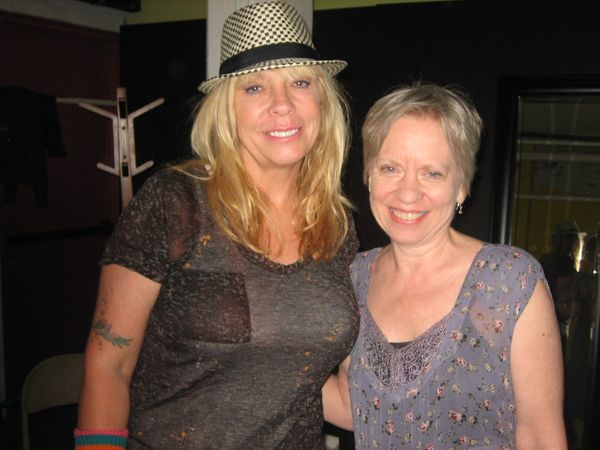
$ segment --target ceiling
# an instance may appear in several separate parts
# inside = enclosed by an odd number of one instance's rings
[[[139,12],[141,9],[141,0],[78,0],[86,3],[120,10],[130,12]]]

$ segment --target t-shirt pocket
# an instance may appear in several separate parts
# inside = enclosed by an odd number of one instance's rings
[[[164,281],[153,315],[162,322],[162,327],[167,327],[172,330],[178,330],[178,339],[222,343],[238,343],[249,342],[251,337],[251,325],[248,298],[243,274],[234,272],[220,272],[198,271],[192,269],[171,273]]]

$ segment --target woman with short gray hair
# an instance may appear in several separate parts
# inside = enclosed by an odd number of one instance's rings
[[[492,450],[525,449],[567,449],[562,412],[562,365],[560,335],[544,272],[533,256],[516,247],[486,243],[457,231],[451,226],[455,213],[461,214],[473,177],[482,124],[474,105],[460,91],[426,83],[399,88],[377,101],[368,113],[363,128],[365,178],[373,216],[391,240],[389,245],[360,253],[350,269],[361,316],[360,333],[351,355],[324,387],[325,418],[336,425],[354,429],[356,448],[415,449],[449,449],[468,448]]]

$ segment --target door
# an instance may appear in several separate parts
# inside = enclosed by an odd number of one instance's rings
[[[570,449],[598,448],[595,436],[599,434],[597,408],[598,389],[597,374],[599,308],[599,246],[598,239],[600,219],[600,84],[595,85],[591,80],[569,80],[555,81],[517,80],[505,80],[498,92],[504,97],[499,110],[499,126],[505,118],[504,126],[497,129],[502,133],[497,151],[502,156],[499,167],[505,168],[499,175],[500,195],[497,202],[496,237],[498,241],[518,246],[532,253],[542,264],[551,290],[561,334],[564,360],[565,392],[565,417]]]

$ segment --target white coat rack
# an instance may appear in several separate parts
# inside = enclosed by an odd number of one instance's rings
[[[153,161],[148,161],[137,167],[135,148],[134,119],[141,115],[158,106],[164,102],[164,98],[160,98],[148,104],[129,114],[127,112],[127,103],[126,88],[120,86],[117,90],[117,115],[85,102],[77,103],[80,107],[108,118],[112,120],[113,130],[114,166],[112,167],[102,163],[97,163],[97,168],[116,176],[120,177],[121,195],[121,209],[125,208],[133,196],[132,177],[148,169],[154,164]]]

